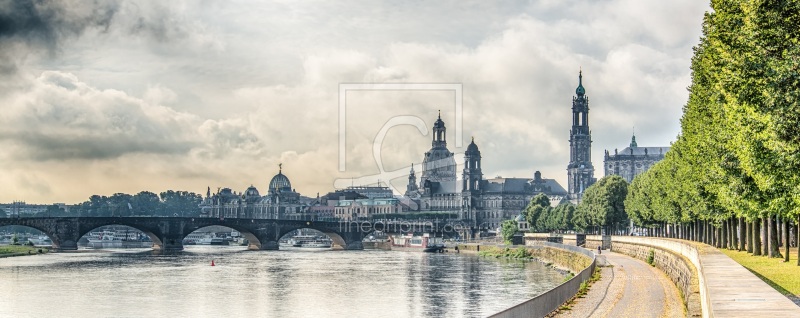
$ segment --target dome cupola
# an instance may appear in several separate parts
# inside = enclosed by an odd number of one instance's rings
[[[578,96],[582,96],[585,95],[585,90],[583,86],[582,85],[582,71],[583,70],[579,71],[579,84],[577,88],[576,89],[576,93]]]
[[[282,174],[282,164],[279,164],[279,173],[274,176],[271,180],[269,184],[269,191],[281,192],[282,191],[291,191],[292,187],[288,177]]]
[[[476,145],[474,141],[474,137],[473,137],[471,142],[468,146],[466,150],[465,154],[472,155],[476,155],[474,154],[480,155],[480,152],[477,145]]]

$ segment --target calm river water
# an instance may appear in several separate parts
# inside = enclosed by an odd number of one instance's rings
[[[537,262],[507,262],[464,255],[382,251],[244,251],[241,247],[188,246],[184,252],[171,255],[155,255],[151,252],[125,250],[61,253],[0,259],[0,317],[359,317],[399,317],[486,316],[514,305],[554,287],[563,280],[563,275]]]

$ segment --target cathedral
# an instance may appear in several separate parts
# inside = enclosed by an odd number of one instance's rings
[[[454,155],[447,147],[446,138],[446,126],[440,114],[433,126],[432,148],[424,154],[419,184],[412,166],[409,176],[405,196],[412,211],[423,212],[440,212],[457,214],[459,218],[473,221],[471,227],[479,229],[497,229],[502,221],[514,218],[522,212],[534,196],[540,193],[546,194],[554,205],[562,201],[568,194],[554,179],[544,179],[539,171],[534,172],[533,178],[500,178],[484,179],[481,164],[481,153],[473,138],[466,150],[460,180],[457,179],[457,167]]]

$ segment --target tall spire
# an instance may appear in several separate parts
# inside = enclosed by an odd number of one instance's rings
[[[585,94],[585,90],[583,86],[582,85],[582,70],[583,69],[579,70],[579,84],[577,88],[576,89],[576,93],[579,97],[584,95]]]

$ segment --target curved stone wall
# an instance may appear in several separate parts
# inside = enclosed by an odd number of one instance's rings
[[[554,311],[571,298],[575,296],[580,288],[581,283],[589,280],[594,272],[596,264],[595,253],[579,247],[547,242],[538,242],[533,246],[525,246],[535,258],[545,261],[550,262],[559,267],[566,268],[577,274],[572,278],[547,292],[496,314],[490,317],[514,318],[521,317],[543,317]],[[507,247],[518,248],[522,246],[498,246],[470,244],[458,245],[459,252],[476,253],[480,251],[482,247],[485,249],[503,248]]]

